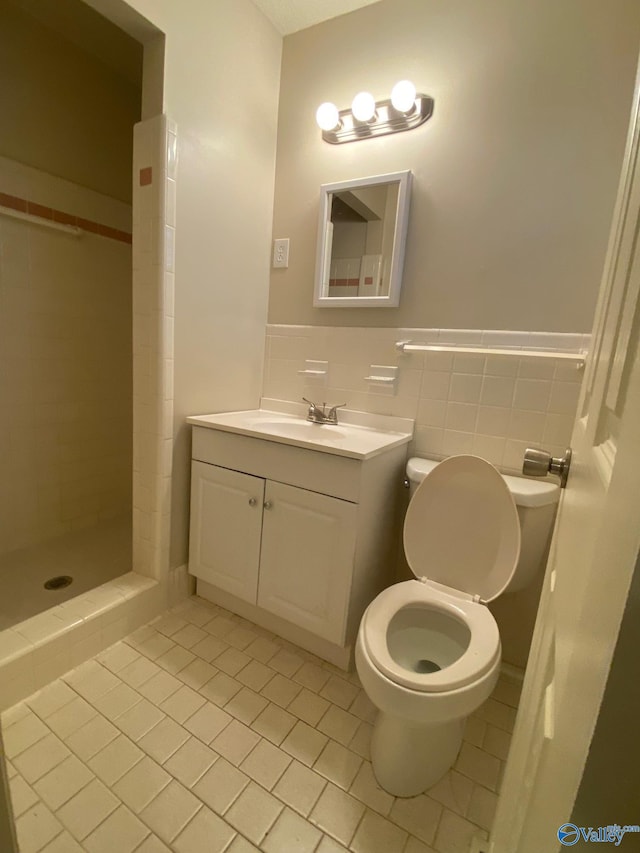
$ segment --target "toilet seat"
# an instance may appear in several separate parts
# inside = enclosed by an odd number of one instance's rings
[[[383,591],[368,607],[361,624],[361,636],[366,650],[376,668],[394,683],[423,693],[434,692],[454,691],[478,679],[499,662],[501,650],[498,627],[493,616],[487,607],[457,594],[452,590],[448,592],[432,583],[411,580],[396,584]],[[395,659],[389,649],[390,630],[394,617],[406,608],[424,609],[459,622],[468,629],[469,635],[466,647],[460,656],[452,663],[439,671],[424,673],[405,667]]]
[[[520,555],[520,527],[516,507],[509,489],[500,473],[486,460],[472,456],[455,456],[441,462],[425,477],[412,498],[405,519],[403,540],[408,563],[418,580],[396,584],[383,591],[368,607],[361,624],[362,642],[375,667],[396,684],[424,693],[453,691],[477,680],[498,664],[501,650],[498,626],[485,603],[497,598],[508,585],[514,573]],[[398,618],[413,618],[417,609],[425,610],[425,618],[415,620],[411,642],[433,647],[444,642],[461,652],[438,671],[422,672],[399,661],[389,648],[397,642]],[[456,620],[468,633],[466,647],[462,648],[461,634],[455,626]]]

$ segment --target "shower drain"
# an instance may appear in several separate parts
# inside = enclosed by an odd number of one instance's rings
[[[51,578],[44,583],[44,588],[48,590],[58,590],[64,588],[68,586],[73,582],[73,578],[70,576],[57,576],[52,578]]]

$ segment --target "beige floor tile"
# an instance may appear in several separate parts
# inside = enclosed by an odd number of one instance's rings
[[[304,663],[304,659],[294,652],[287,649],[280,649],[269,661],[269,667],[284,676],[290,678],[297,672]]]
[[[320,695],[329,701],[345,710],[349,709],[360,693],[360,689],[343,678],[334,675],[329,679],[320,692]]]
[[[98,827],[84,840],[83,845],[87,853],[132,853],[149,833],[148,828],[128,809],[124,806],[120,806]]]
[[[255,844],[260,845],[266,833],[275,822],[283,807],[282,803],[254,782],[250,782],[224,815],[225,820],[229,823],[243,835]]]
[[[238,649],[243,650],[253,642],[257,636],[256,632],[251,628],[251,623],[247,622],[246,624],[239,624],[226,635],[226,641],[231,645]]]
[[[184,728],[194,735],[206,744],[208,744],[217,737],[233,719],[229,714],[210,702],[207,702],[184,722]]]
[[[348,792],[367,805],[372,809],[383,816],[387,816],[392,808],[395,798],[380,787],[374,775],[370,761],[363,761],[363,762]]]
[[[191,737],[164,763],[164,769],[185,786],[191,788],[213,764],[218,758],[217,754],[195,737]]]
[[[134,813],[139,814],[171,781],[171,776],[150,758],[145,756],[142,760],[127,772],[113,787],[114,792]]]
[[[389,817],[393,821],[426,844],[432,844],[443,809],[441,805],[425,795],[412,798],[397,798],[392,807]]]
[[[117,686],[121,682],[115,675],[94,660],[89,660],[64,676],[64,680],[78,693],[91,703],[98,698]]]
[[[44,723],[33,713],[29,712],[29,714],[18,721],[5,730],[3,726],[4,747],[6,756],[11,759],[24,751],[48,735],[50,731]]]
[[[331,678],[330,673],[317,664],[309,662],[305,662],[302,667],[297,670],[293,677],[294,681],[315,692],[319,692]]]
[[[151,828],[164,842],[170,844],[203,805],[188,789],[173,779],[140,814],[141,820]]]
[[[213,749],[237,767],[243,761],[260,740],[260,736],[242,723],[237,720],[233,719],[229,724],[210,744]]]
[[[285,808],[272,827],[262,845],[262,849],[267,853],[283,853],[283,851],[295,851],[295,853],[313,853],[321,837],[321,832],[292,810]]]
[[[64,740],[96,716],[97,712],[87,701],[80,697],[77,697],[50,715],[46,721],[47,726],[59,737]]]
[[[157,762],[163,764],[181,746],[189,739],[190,735],[185,729],[169,717],[165,717],[152,729],[138,741],[138,746]]]
[[[172,849],[178,853],[222,853],[235,835],[235,831],[221,818],[204,805],[172,843]]]
[[[153,628],[160,633],[161,633],[170,638],[179,630],[188,624],[185,620],[174,614],[168,614],[153,623]]]
[[[231,677],[235,677],[251,660],[249,656],[243,652],[233,647],[228,647],[224,652],[215,659],[212,663],[216,668],[225,673]]]
[[[325,735],[300,720],[294,727],[282,743],[281,748],[304,764],[311,767],[315,762],[329,740]]]
[[[384,818],[368,809],[357,829],[351,845],[351,850],[355,853],[389,853],[389,851],[402,851],[408,838],[408,833]]]
[[[296,724],[296,718],[285,710],[276,705],[270,703],[258,716],[252,723],[252,729],[275,744],[280,745],[285,738]]]
[[[348,846],[365,811],[365,806],[357,800],[332,784],[328,783],[308,818],[313,823],[340,842]]]
[[[99,715],[67,738],[66,744],[80,759],[86,762],[112,741],[119,736],[119,731],[115,725]]]
[[[13,761],[15,767],[28,783],[32,784],[43,776],[72,754],[61,740],[52,733],[50,733],[16,756]]]
[[[483,741],[481,745],[483,750],[500,759],[506,762],[511,742],[511,734],[487,723]]]
[[[365,722],[361,722],[348,745],[350,749],[358,754],[365,759],[370,760],[370,745],[373,728],[371,724]]]
[[[143,656],[138,656],[138,658],[126,666],[118,673],[118,677],[124,682],[130,686],[136,689],[156,675],[161,672],[161,668],[155,663]]]
[[[92,758],[88,761],[88,765],[93,772],[97,776],[107,785],[111,786],[144,757],[143,751],[124,735],[120,735]]]
[[[224,652],[228,647],[226,643],[216,637],[205,635],[205,637],[193,646],[191,647],[191,651],[202,660],[209,663]]]
[[[192,624],[183,627],[173,634],[171,638],[174,642],[187,649],[191,649],[195,645],[206,637],[207,633],[197,626]]]
[[[267,684],[262,690],[261,694],[274,703],[284,708],[286,708],[295,697],[302,689],[301,685],[295,683],[281,675],[276,674]]]
[[[101,714],[112,722],[119,716],[142,700],[138,692],[124,683],[120,682],[119,684],[102,696],[92,701],[93,705]]]
[[[172,675],[162,670],[161,670],[137,688],[141,694],[155,705],[159,705],[168,698],[179,690],[183,686],[182,682]]]
[[[35,783],[34,788],[38,795],[52,811],[55,811],[77,793],[94,778],[93,773],[80,760],[72,755]]]
[[[37,793],[26,783],[22,777],[17,774],[11,779],[10,786],[10,793],[14,817],[17,818],[29,808],[35,805],[38,801],[39,797]]]
[[[361,721],[356,717],[348,712],[332,704],[320,721],[317,726],[318,730],[326,734],[333,739],[346,746],[349,744],[360,725]]]
[[[478,829],[475,825],[449,810],[445,810],[440,821],[434,845],[438,853],[468,853],[472,838],[478,833]]]
[[[287,707],[288,711],[300,719],[312,726],[316,726],[329,708],[330,704],[327,700],[322,698],[318,694],[304,687]]]
[[[295,759],[289,766],[272,791],[279,799],[304,816],[307,817],[316,803],[327,784],[326,780]]]
[[[262,739],[240,765],[240,769],[266,789],[271,790],[291,762],[292,758],[266,739]]]
[[[251,657],[265,664],[269,662],[272,658],[280,649],[280,645],[273,640],[265,636],[258,636],[245,650]]]
[[[234,679],[222,672],[218,672],[207,683],[200,688],[199,692],[210,701],[219,706],[222,707],[242,689],[242,685]]]
[[[250,725],[261,712],[266,708],[269,703],[267,699],[244,686],[224,707],[227,712],[235,717],[245,724]]]
[[[154,705],[144,698],[117,718],[114,722],[117,727],[132,740],[137,741],[146,734],[165,718],[165,715]]]
[[[28,710],[27,706],[42,719],[46,719],[50,715],[77,697],[77,693],[73,690],[62,680],[56,680],[39,691],[31,697],[26,700],[27,704],[22,707]],[[4,730],[10,723],[5,720],[5,715],[3,712],[2,719],[2,724]],[[128,646],[122,644],[124,649],[128,650],[135,654]]]
[[[166,671],[174,675],[178,673],[190,663],[196,659],[195,655],[185,648],[178,645],[171,649],[163,655],[156,659],[156,664]]]
[[[464,816],[468,808],[474,786],[471,780],[454,770],[450,770],[438,783],[426,792],[428,796],[460,815]]]
[[[362,758],[334,741],[330,740],[313,766],[314,771],[323,776],[344,790],[348,790],[352,783],[362,763]]]
[[[477,717],[484,720],[489,723],[512,734],[514,728],[517,710],[490,697],[476,712]]]
[[[85,853],[83,847],[65,830],[46,845],[39,853]]]
[[[260,853],[257,847],[256,847],[240,835],[236,835],[230,846],[226,849],[225,853]]]
[[[197,711],[200,707],[204,705],[206,700],[198,693],[185,685],[181,685],[179,689],[174,693],[170,697],[160,704],[160,708],[177,722],[182,724]]]
[[[140,658],[139,653],[124,642],[119,642],[102,652],[95,659],[112,672],[116,674],[129,665]]]
[[[487,727],[487,723],[479,718],[472,715],[473,716],[468,717],[465,723],[463,736],[464,740],[478,747],[482,747]]]
[[[425,844],[421,841],[413,836],[410,836],[407,842],[407,844],[403,853],[437,853],[432,847]]]
[[[205,661],[199,658],[193,658],[195,659],[179,672],[177,676],[183,683],[195,690],[198,690],[212,678],[216,673],[216,669]]]
[[[377,709],[369,699],[364,691],[360,689],[355,699],[349,707],[349,712],[363,721],[370,723],[374,723],[377,716]]]
[[[175,643],[171,640],[158,632],[154,631],[151,635],[145,639],[137,643],[136,647],[140,653],[152,660],[155,660],[170,649],[174,647]]]
[[[135,853],[171,853],[170,848],[165,845],[155,834],[150,834],[137,849]]]
[[[328,835],[323,835],[322,839],[315,853],[348,853],[347,848],[340,844]]]
[[[40,850],[49,842],[62,832],[63,827],[43,802],[38,802],[22,814],[16,821],[16,831],[20,853],[35,853]]]
[[[219,758],[214,764],[193,787],[193,792],[218,814],[222,815],[250,781],[247,776],[223,758]]]
[[[91,782],[57,811],[56,816],[77,840],[81,841],[88,835],[110,814],[119,806],[119,801],[103,783],[96,779]]]
[[[237,680],[253,691],[258,692],[263,689],[275,674],[274,670],[259,661],[254,660],[250,660],[248,664],[240,670],[236,676]]]
[[[466,816],[469,820],[486,830],[490,830],[493,823],[497,801],[497,795],[485,788],[479,785],[475,785],[471,797]]]
[[[464,742],[454,768],[479,784],[496,791],[500,774],[500,762],[497,758],[470,744]]]

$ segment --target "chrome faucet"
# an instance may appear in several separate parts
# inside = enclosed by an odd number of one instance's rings
[[[307,415],[307,420],[314,423],[321,424],[328,424],[337,425],[337,409],[346,405],[346,403],[336,405],[332,407],[327,411],[327,407],[324,401],[321,406],[305,398],[302,398],[304,402],[308,403],[309,407]]]

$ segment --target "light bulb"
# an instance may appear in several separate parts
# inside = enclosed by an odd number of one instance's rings
[[[373,95],[367,92],[359,92],[354,98],[352,104],[352,113],[355,119],[361,122],[365,122],[369,121],[375,116],[376,110],[376,104]]]
[[[416,93],[416,88],[412,82],[408,80],[402,80],[395,84],[391,93],[391,101],[394,108],[398,111],[404,113],[408,113],[415,107]]]
[[[330,131],[337,127],[340,123],[339,113],[337,107],[332,102],[324,102],[318,108],[316,114],[316,121],[320,128],[325,131]]]

